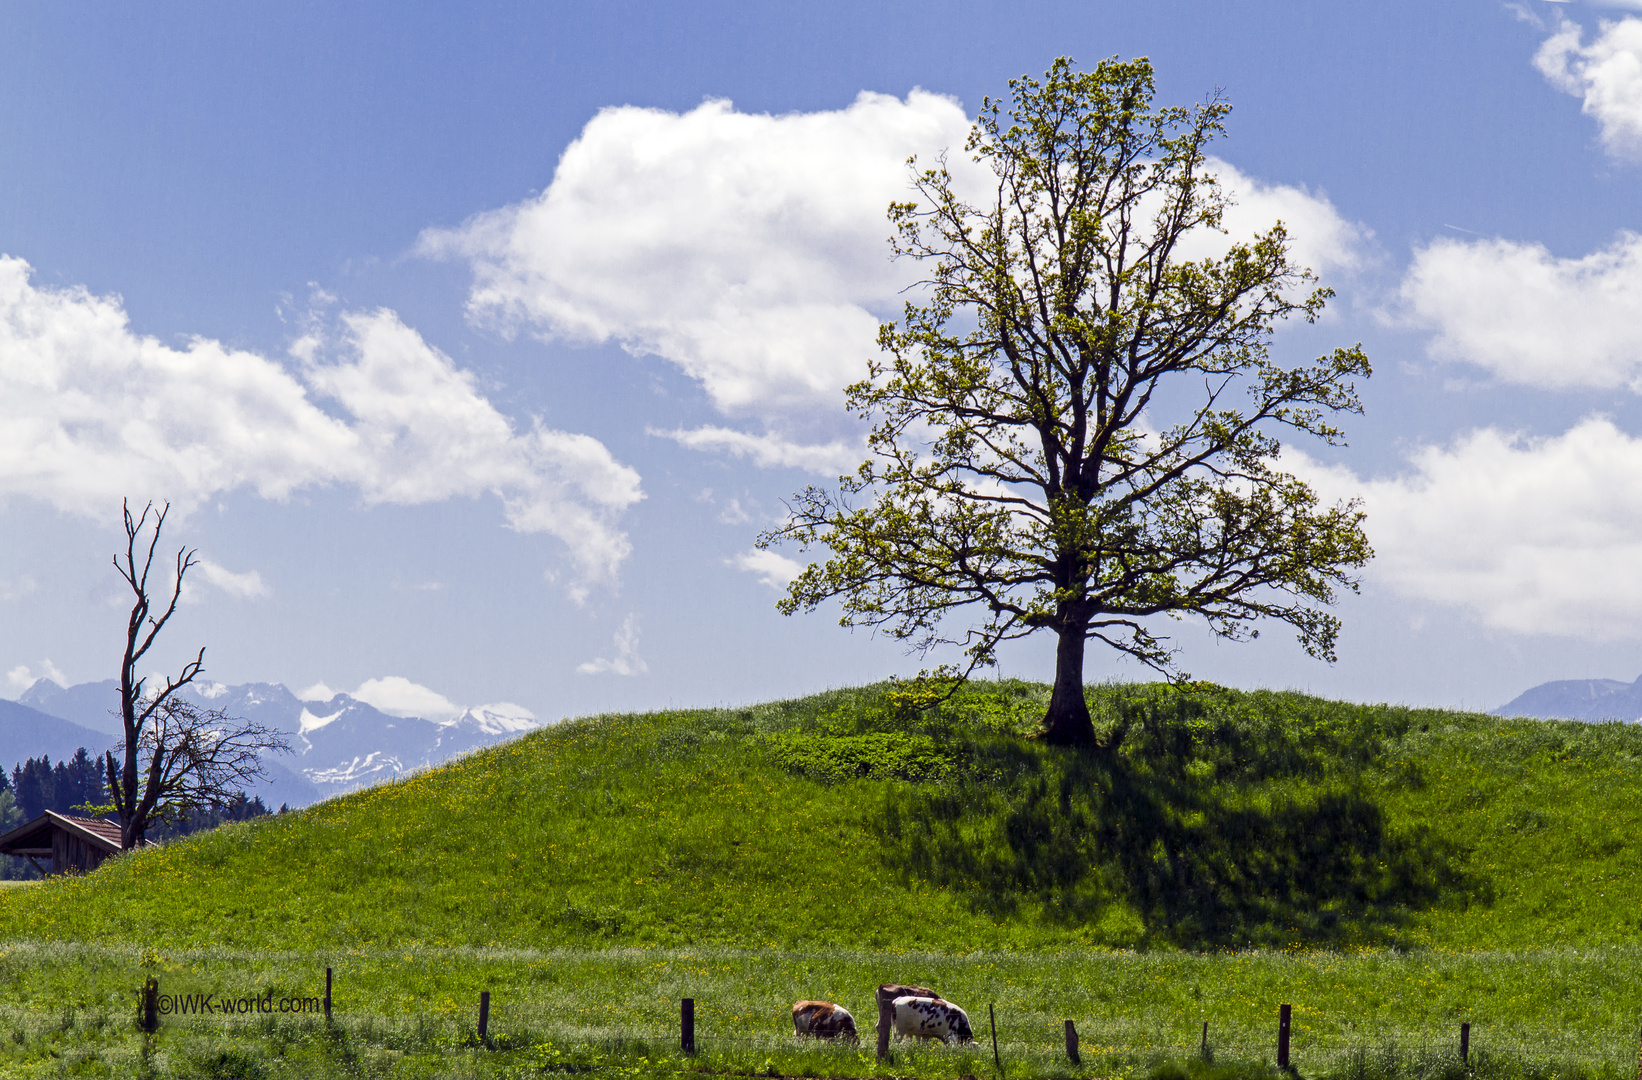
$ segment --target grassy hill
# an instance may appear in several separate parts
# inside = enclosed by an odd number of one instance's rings
[[[601,717],[562,724],[442,768],[290,815],[223,829],[117,862],[97,874],[0,896],[0,936],[292,949],[360,944],[695,945],[993,948],[1394,944],[1470,949],[1642,943],[1642,729],[1329,702],[1294,694],[1118,685],[1091,693],[1102,731],[1124,733],[1115,754],[1056,752],[1025,736],[1042,710],[1044,687],[987,682],[932,711],[918,712],[917,688],[878,686],[747,708]]]
[[[374,1016],[376,1047],[418,1045],[412,1022],[457,1031],[478,988],[496,988],[500,1022],[558,1039],[669,1031],[680,996],[700,995],[705,1025],[791,1042],[783,1006],[800,996],[832,996],[870,1017],[870,985],[885,978],[930,978],[957,1000],[999,1002],[1011,1031],[1049,1047],[1062,1016],[1100,1017],[1113,1049],[1196,1044],[1199,1022],[1212,1021],[1223,1040],[1262,1040],[1277,999],[1297,1001],[1297,1039],[1338,1050],[1476,1019],[1502,1039],[1544,1039],[1548,1021],[1577,1047],[1615,1039],[1599,1058],[1632,1053],[1642,982],[1642,801],[1637,798],[1642,730],[1325,701],[1294,694],[1130,684],[1090,691],[1098,725],[1115,750],[1055,751],[1029,738],[1047,688],[1005,681],[975,685],[933,710],[916,687],[883,685],[746,708],[600,717],[566,723],[423,774],[288,815],[223,828],[108,864],[93,875],[0,892],[0,1015],[31,1017],[12,1047],[72,1045],[76,1021],[52,1036],[38,1001],[76,1000],[84,1015],[123,1016],[140,975],[156,973],[172,988],[308,988],[324,965],[339,968],[352,1014]],[[863,1076],[874,1064],[853,1058],[815,1070]]]

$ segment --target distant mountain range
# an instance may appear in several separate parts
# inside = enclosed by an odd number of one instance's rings
[[[1494,715],[1510,717],[1554,718],[1599,721],[1642,722],[1642,677],[1632,683],[1608,679],[1566,680],[1545,683],[1530,689],[1500,708],[1493,710]]]
[[[71,757],[80,746],[95,752],[110,744],[105,734],[16,702],[0,699],[0,765],[9,777],[11,768],[25,759],[46,754],[55,762]]]
[[[293,751],[264,758],[267,779],[250,790],[272,808],[284,803],[296,807],[395,777],[409,770],[441,763],[458,754],[507,739],[541,725],[524,710],[499,710],[494,707],[470,708],[450,722],[389,715],[344,693],[325,701],[302,701],[281,684],[252,683],[235,686],[209,684],[188,686],[183,693],[200,706],[222,710],[231,716],[256,721],[287,735]],[[58,761],[81,746],[98,753],[121,742],[118,683],[114,680],[64,687],[43,678],[32,685],[17,702],[0,700],[0,766],[8,770],[18,761],[45,753]]]

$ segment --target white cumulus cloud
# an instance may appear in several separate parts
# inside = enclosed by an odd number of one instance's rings
[[[1346,219],[1326,196],[1301,185],[1267,183],[1245,173],[1226,161],[1210,158],[1208,166],[1232,202],[1221,220],[1224,233],[1198,232],[1189,235],[1179,251],[1183,258],[1198,258],[1218,254],[1232,241],[1248,242],[1281,220],[1289,237],[1291,261],[1323,277],[1360,270],[1371,256],[1373,233],[1365,225]]]
[[[490,491],[501,499],[509,525],[523,532],[548,532],[565,543],[587,579],[609,578],[631,549],[626,536],[613,526],[618,513],[643,498],[638,472],[617,462],[602,443],[589,436],[550,429],[537,424],[523,434],[475,390],[473,378],[388,311],[344,315],[344,360],[332,364],[318,361],[319,343],[311,337],[299,343],[297,352],[306,358],[305,374],[313,388],[335,399],[357,419],[352,429],[367,452],[359,456],[357,481],[367,501],[415,504]]]
[[[1427,446],[1412,454],[1408,473],[1390,478],[1361,480],[1342,468],[1321,469],[1299,457],[1300,465],[1330,497],[1362,496],[1368,514],[1367,531],[1377,553],[1368,573],[1403,596],[1463,609],[1488,626],[1521,633],[1548,633],[1598,641],[1642,638],[1642,440],[1622,432],[1608,419],[1591,416],[1560,435],[1536,439],[1491,428],[1476,430],[1446,446]]]
[[[400,676],[388,676],[367,680],[350,695],[388,715],[404,717],[420,717],[437,721],[446,721],[461,715],[463,709],[432,689]],[[325,689],[322,685],[309,691]],[[304,698],[309,699],[305,691]]]
[[[985,199],[992,175],[962,152],[971,122],[955,100],[916,89],[904,99],[865,91],[845,110],[773,116],[737,112],[728,101],[710,101],[684,114],[630,106],[602,110],[563,153],[550,184],[539,196],[476,216],[456,229],[427,231],[419,241],[423,255],[468,259],[474,275],[468,311],[480,323],[572,342],[617,342],[631,353],[663,357],[698,381],[721,413],[762,419],[768,429],[762,436],[713,427],[672,434],[686,446],[739,454],[765,465],[795,465],[836,473],[840,447],[824,445],[819,456],[792,432],[830,414],[842,428],[841,389],[865,374],[881,319],[899,315],[904,289],[928,272],[912,261],[889,258],[887,204],[910,197],[909,156],[929,166],[945,151],[959,189]],[[1228,232],[1242,240],[1282,219],[1290,226],[1296,260],[1321,272],[1355,267],[1361,260],[1368,231],[1345,220],[1327,199],[1297,186],[1265,184],[1218,160],[1212,164],[1236,203],[1225,219]],[[1202,254],[1225,245],[1225,237],[1204,236]]]
[[[1582,111],[1596,120],[1604,147],[1613,156],[1642,160],[1642,18],[1628,16],[1615,21],[1603,20],[1592,42],[1585,44],[1583,27],[1563,19],[1554,34],[1544,42],[1534,57],[1535,66],[1558,89],[1582,99]]]
[[[625,676],[634,676],[647,672],[647,664],[637,653],[638,639],[637,619],[630,614],[613,636],[614,656],[609,658],[600,657],[581,663],[576,670],[583,674],[596,674],[609,673]]]
[[[197,563],[199,572],[211,584],[231,596],[242,599],[262,598],[271,594],[257,570],[240,573],[233,572],[210,560],[202,559]]]
[[[785,592],[787,586],[804,570],[805,565],[771,550],[754,549],[739,554],[728,560],[727,564],[756,576],[761,583],[779,592]]]
[[[25,691],[41,677],[66,688],[69,681],[62,671],[49,659],[44,659],[39,662],[39,672],[34,671],[27,665],[17,665],[6,673],[7,682],[15,692]]]
[[[855,470],[867,455],[865,443],[834,440],[824,444],[806,444],[772,434],[754,435],[723,427],[710,425],[697,428],[666,431],[651,429],[648,434],[671,439],[688,448],[723,453],[738,458],[751,459],[757,466],[797,468],[831,477]]]
[[[338,693],[322,681],[305,688],[297,695],[300,700],[305,702],[312,701],[328,702]]]
[[[1623,231],[1608,247],[1579,258],[1558,258],[1543,246],[1499,239],[1468,241],[1440,238],[1417,251],[1399,290],[1405,322],[1435,331],[1427,350],[1435,358],[1470,362],[1506,381],[1547,388],[1626,387],[1642,391],[1642,235]]]
[[[969,120],[951,98],[914,90],[906,99],[865,92],[844,110],[778,116],[738,113],[728,101],[710,101],[684,114],[639,107],[606,108],[593,118],[561,157],[550,186],[537,198],[475,217],[456,230],[427,232],[422,251],[470,258],[476,278],[469,305],[474,317],[508,326],[529,325],[549,336],[587,342],[617,341],[633,353],[664,356],[701,382],[717,406],[728,411],[802,406],[832,398],[864,369],[884,307],[916,274],[888,258],[886,209],[908,191],[907,157],[961,148]]]
[[[200,337],[179,349],[131,332],[119,298],[94,296],[82,288],[35,287],[25,261],[0,255],[0,496],[28,496],[67,511],[105,519],[123,496],[170,500],[183,512],[219,493],[245,488],[277,500],[308,486],[344,485],[356,488],[365,503],[415,504],[494,493],[510,526],[521,531],[551,533],[567,545],[582,583],[608,578],[630,549],[617,523],[622,511],[642,497],[637,472],[615,460],[598,440],[533,424],[521,431],[478,392],[472,377],[387,310],[341,316],[334,342],[312,334],[293,347],[294,366]],[[218,587],[255,591],[261,582],[239,581],[205,572]]]

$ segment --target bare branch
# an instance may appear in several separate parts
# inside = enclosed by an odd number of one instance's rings
[[[229,782],[248,766],[231,752],[233,747],[256,744],[269,733],[254,725],[221,728],[229,733],[228,741],[207,753],[206,725],[186,720],[194,707],[175,695],[203,672],[204,647],[174,677],[167,675],[159,690],[151,690],[137,668],[178,608],[187,572],[198,562],[195,549],[179,548],[173,564],[174,575],[163,610],[155,616],[149,581],[170,506],[166,503],[156,512],[151,501],[135,517],[128,501],[121,506],[127,540],[124,555],[114,555],[114,566],[132,592],[120,676],[122,739],[117,766],[115,752],[105,753],[104,764],[116,814],[120,818],[123,847],[139,846],[157,807],[185,803],[198,792],[209,793],[218,781]]]
[[[204,709],[185,699],[172,697],[149,712],[153,720],[138,742],[138,755],[146,763],[143,792],[137,808],[149,823],[171,820],[191,809],[216,809],[233,801],[246,787],[265,775],[262,755],[289,752],[290,744],[283,734],[264,725],[231,717],[221,710]]]

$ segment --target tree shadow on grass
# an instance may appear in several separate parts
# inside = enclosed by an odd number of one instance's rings
[[[982,738],[965,745],[962,770],[939,785],[906,785],[889,794],[878,820],[890,866],[909,876],[960,890],[981,910],[1006,916],[1029,904],[1049,920],[1073,927],[1096,920],[1116,902],[1140,914],[1148,941],[1194,947],[1291,944],[1385,944],[1420,909],[1487,896],[1486,886],[1464,870],[1464,852],[1421,827],[1394,830],[1360,774],[1377,759],[1377,736],[1342,725],[1297,727],[1291,717],[1223,716],[1183,695],[1160,694],[1129,703],[1114,727],[1123,741],[1114,749],[1066,752],[1018,739]]]

